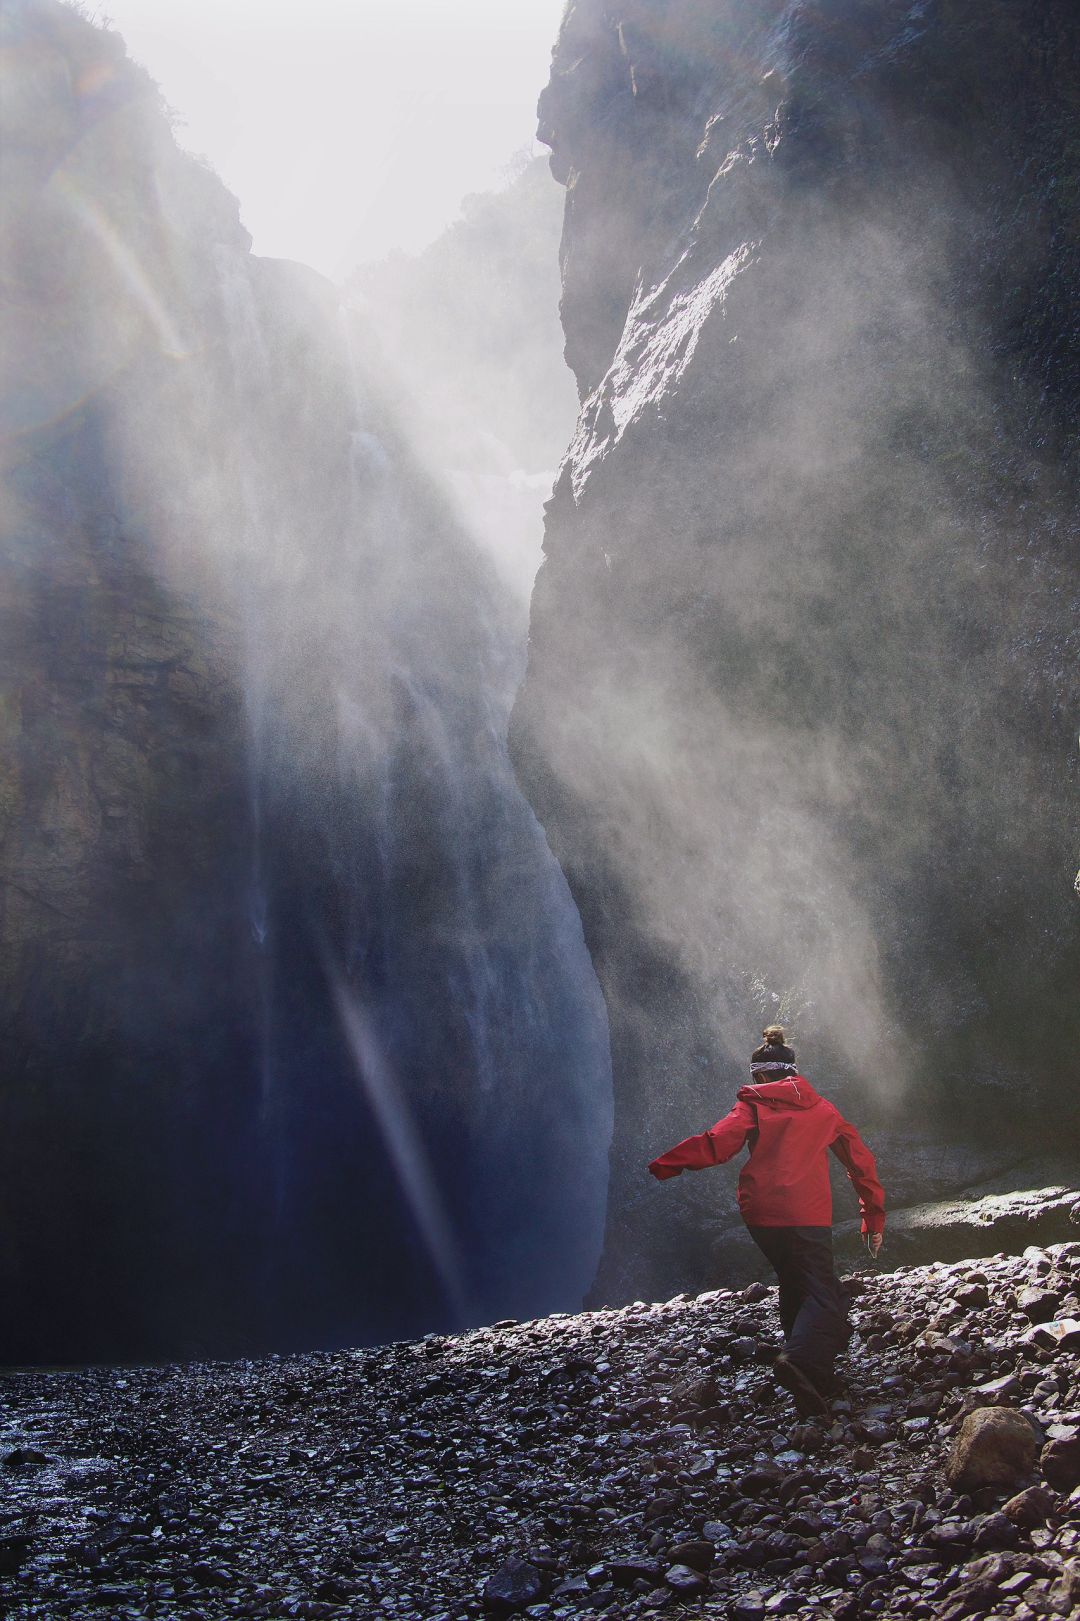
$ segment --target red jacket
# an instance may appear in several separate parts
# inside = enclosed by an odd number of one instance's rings
[[[742,1168],[738,1184],[739,1209],[748,1224],[764,1226],[831,1226],[833,1204],[825,1150],[830,1148],[845,1167],[859,1197],[863,1233],[884,1231],[884,1196],[873,1157],[856,1130],[833,1105],[818,1095],[803,1076],[796,1077],[740,1088],[734,1109],[707,1132],[686,1139],[651,1163],[648,1170],[661,1181],[687,1169],[697,1169],[729,1161],[749,1139],[751,1155]]]

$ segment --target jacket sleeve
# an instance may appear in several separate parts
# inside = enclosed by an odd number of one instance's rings
[[[845,1167],[858,1195],[862,1221],[861,1228],[863,1233],[882,1233],[885,1225],[884,1192],[878,1177],[875,1159],[862,1140],[856,1128],[839,1116],[837,1134],[829,1147]]]
[[[698,1169],[726,1162],[734,1156],[744,1144],[749,1133],[757,1127],[754,1107],[740,1100],[729,1114],[704,1133],[686,1139],[651,1162],[648,1168],[651,1174],[660,1181],[676,1176],[684,1169]]]

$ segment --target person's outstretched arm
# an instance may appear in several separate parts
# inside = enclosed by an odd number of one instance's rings
[[[729,1114],[705,1132],[688,1138],[651,1162],[648,1168],[651,1174],[659,1180],[668,1179],[687,1169],[698,1169],[722,1163],[732,1158],[744,1144],[749,1133],[757,1127],[754,1107],[740,1100]]]
[[[841,1117],[838,1123],[838,1134],[829,1146],[845,1167],[858,1195],[861,1215],[861,1231],[870,1240],[877,1238],[879,1243],[870,1245],[874,1253],[880,1248],[880,1238],[885,1226],[884,1192],[878,1177],[874,1156],[864,1143],[855,1127]]]

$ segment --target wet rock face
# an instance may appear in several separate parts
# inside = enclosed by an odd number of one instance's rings
[[[617,1107],[607,1247],[597,1298],[616,1299],[724,1276],[701,1236],[714,1187],[658,1201],[641,1178],[648,1157],[726,1112],[764,1017],[788,1016],[805,1072],[887,1151],[894,1128],[910,1166],[944,1134],[996,1160],[1002,1143],[1076,1132],[1075,854],[1061,842],[1076,755],[1063,684],[1077,607],[1074,414],[1080,388],[1069,306],[1080,288],[1080,260],[1060,200],[1076,191],[1075,78],[1080,23],[1071,5],[797,3],[646,6],[579,0],[566,17],[539,120],[566,189],[563,319],[583,406],[547,518],[546,559],[534,593],[528,674],[514,714],[514,760],[578,898],[611,1016]],[[1035,1058],[1060,1005],[1064,1060],[1052,1083]],[[928,1165],[903,1202],[946,1197]]]
[[[253,258],[233,200],[210,172],[177,149],[157,90],[115,37],[58,0],[16,0],[2,15],[4,478],[0,498],[0,1014],[6,1071],[0,1108],[0,1364],[162,1357],[365,1341],[578,1303],[594,1269],[602,1220],[610,1091],[605,1018],[572,900],[506,757],[505,720],[521,657],[520,612],[417,461],[333,287],[302,267]]]
[[[237,1009],[252,984],[245,869],[250,826],[239,622],[218,578],[164,565],[154,531],[177,492],[159,484],[150,509],[135,499],[121,446],[132,417],[144,409],[154,456],[182,441],[183,382],[161,412],[160,379],[189,378],[213,293],[213,253],[248,250],[234,201],[208,173],[180,158],[149,79],[125,60],[122,43],[60,5],[10,6],[4,16],[3,185],[5,199],[3,473],[0,537],[0,1012],[6,1050],[0,1157],[0,1278],[9,1305],[0,1334],[0,1360],[117,1352],[140,1341],[130,1259],[145,1246],[176,1290],[173,1310],[195,1327],[209,1301],[184,1273],[216,1228],[220,1269],[228,1274],[258,1219],[258,1197],[242,1169],[231,1190],[226,1172],[255,1096],[254,1044]],[[182,542],[194,561],[201,547],[193,511]],[[183,1238],[167,1229],[176,1210],[185,1210]],[[102,1325],[103,1296],[116,1307],[111,1325]]]
[[[748,1621],[786,1614],[819,1618],[897,1616],[923,1621],[1073,1615],[1080,1572],[1080,1491],[1060,1463],[1080,1436],[1080,1353],[1034,1344],[1017,1297],[1034,1278],[1050,1278],[1066,1298],[1080,1289],[1080,1244],[1066,1244],[1016,1257],[847,1278],[855,1333],[828,1413],[803,1423],[767,1367],[780,1342],[775,1290],[751,1289],[483,1329],[458,1339],[434,1337],[375,1350],[250,1362],[10,1376],[4,1380],[0,1456],[7,1516],[0,1530],[0,1605],[13,1621],[92,1614],[339,1618],[384,1614],[406,1621],[466,1621],[483,1616],[643,1617],[656,1610]],[[1009,1484],[948,1484],[949,1458],[989,1413],[1028,1439]]]

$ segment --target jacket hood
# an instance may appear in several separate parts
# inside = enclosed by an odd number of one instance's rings
[[[739,1089],[737,1095],[739,1100],[776,1110],[789,1109],[805,1109],[813,1106],[822,1100],[804,1076],[797,1074],[786,1079],[746,1085]]]

